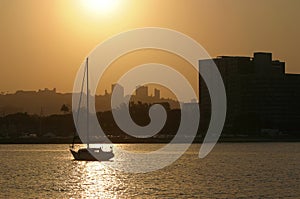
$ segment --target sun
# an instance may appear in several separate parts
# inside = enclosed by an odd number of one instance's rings
[[[107,13],[111,11],[115,8],[116,5],[118,0],[81,0],[82,5],[90,12],[92,12],[100,14]]]

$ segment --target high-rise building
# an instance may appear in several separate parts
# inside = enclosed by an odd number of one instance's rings
[[[148,87],[146,86],[137,86],[136,91],[136,97],[140,100],[146,100],[148,97]]]
[[[299,103],[300,97],[300,75],[285,74],[285,62],[273,61],[271,53],[256,52],[253,57],[222,56],[213,59],[222,76],[226,91],[227,99],[227,114],[224,129],[224,133],[243,133],[248,134],[255,133],[260,133],[262,129],[275,129],[279,131],[296,130],[300,129],[299,120],[300,122],[300,107]],[[210,97],[204,81],[200,76],[199,85],[199,96],[201,115],[202,130],[205,130],[210,120]],[[198,63],[201,71],[201,63],[211,60],[200,60]]]

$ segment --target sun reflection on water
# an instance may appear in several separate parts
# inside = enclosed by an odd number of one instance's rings
[[[79,190],[75,190],[77,197],[82,198],[117,198],[115,190],[117,186],[119,190],[122,186],[122,181],[118,177],[115,171],[106,166],[101,162],[94,161],[92,162],[78,161],[74,161],[74,165],[73,169],[72,176],[77,176],[76,187],[79,187]]]
[[[146,148],[142,145],[135,145],[134,147],[131,145],[122,145],[114,145],[114,150],[115,156],[112,160],[108,161],[98,162],[100,161],[72,161],[72,167],[70,171],[66,171],[69,173],[69,183],[71,180],[72,184],[70,188],[69,197],[74,198],[126,198],[130,191],[131,195],[136,188],[142,189],[142,185],[138,185],[134,183],[133,176],[129,173],[125,173],[115,168],[121,168],[127,166],[137,166],[135,165],[131,165],[131,161],[127,159],[119,153],[118,147],[120,147],[124,150],[135,152],[142,152],[152,151],[162,147],[161,145],[157,145]],[[101,145],[104,151],[111,146],[109,145]],[[147,164],[140,162],[141,166]],[[83,145],[79,145],[78,148],[84,147]],[[101,147],[99,146],[93,145],[93,147]],[[138,175],[134,176],[142,177]]]

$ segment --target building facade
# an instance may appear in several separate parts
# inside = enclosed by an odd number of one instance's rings
[[[240,134],[250,135],[261,134],[263,129],[272,129],[278,132],[295,131],[300,129],[300,108],[299,104],[300,96],[300,75],[294,74],[285,74],[285,63],[272,60],[272,53],[256,52],[253,57],[222,56],[213,59],[223,79],[226,91],[227,99],[227,114],[225,124],[223,131],[224,135],[233,134]],[[205,83],[201,77],[199,79],[199,99],[201,114],[200,126],[204,132],[210,120],[210,98]],[[201,71],[201,63],[208,60],[202,60],[198,62]]]

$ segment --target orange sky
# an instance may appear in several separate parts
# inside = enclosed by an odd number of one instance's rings
[[[72,90],[74,78],[79,67],[84,58],[96,45],[115,34],[131,29],[152,26],[168,28],[183,32],[199,42],[214,57],[220,55],[235,55],[252,56],[254,51],[268,51],[273,53],[273,57],[287,62],[287,73],[300,73],[300,66],[297,60],[300,43],[300,11],[300,1],[296,0],[191,0],[119,0],[108,12],[98,13],[84,6],[81,0],[0,0],[0,72],[0,91],[33,90],[46,87],[51,88],[56,87],[59,92],[68,92]],[[131,54],[118,60],[112,66],[111,73],[121,72],[137,64],[158,61],[171,65],[180,70],[189,78],[195,89],[197,88],[197,76],[190,70],[185,70],[188,65],[183,60],[179,61],[170,54],[157,51],[145,51]],[[100,93],[106,88],[110,91],[110,81],[116,81],[118,76],[108,72],[99,87]]]

